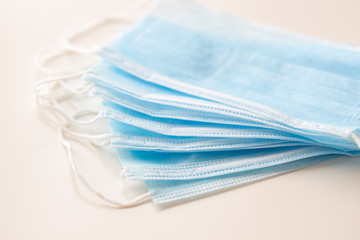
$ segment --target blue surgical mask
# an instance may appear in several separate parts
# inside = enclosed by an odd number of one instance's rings
[[[214,102],[195,97],[154,84],[150,84],[136,77],[121,70],[106,62],[101,62],[90,69],[83,77],[84,80],[91,82],[103,88],[112,89],[118,93],[125,94],[143,101],[192,110],[218,115],[232,116],[239,118],[243,118],[250,120],[263,121],[257,115],[243,110],[227,106]]]
[[[139,128],[114,120],[109,120],[111,130],[110,141],[113,148],[122,148],[152,151],[180,152],[223,151],[245,149],[258,149],[289,146],[310,145],[306,143],[286,140],[263,138],[260,135],[258,138],[254,138],[250,135],[239,138],[206,137],[182,137],[165,135]]]
[[[171,106],[164,104],[159,104],[145,101],[123,93],[122,92],[114,91],[113,88],[108,88],[103,86],[99,84],[97,87],[92,89],[91,94],[92,96],[99,97],[115,104],[119,106],[128,108],[141,113],[154,117],[170,119],[174,119],[194,121],[208,123],[215,123],[233,125],[246,126],[261,127],[265,127],[266,125],[257,122],[246,120],[232,116],[224,116],[217,114],[194,110],[179,107]]]
[[[260,132],[265,128],[270,128],[263,131],[275,131],[269,129],[277,129],[279,133],[285,134],[287,138],[291,137],[291,140],[309,143],[318,143],[327,146],[335,147],[344,150],[357,150],[358,146],[354,143],[342,139],[338,139],[317,133],[305,134],[299,130],[290,129],[285,126],[265,120],[234,108],[224,106],[208,101],[200,99],[190,99],[190,96],[173,91],[169,91],[165,88],[154,85],[147,86],[145,82],[114,67],[103,62],[93,68],[82,78],[88,81],[95,83],[98,87],[93,91],[93,95],[99,96],[117,104],[110,104],[102,110],[102,115],[118,120],[123,118],[121,111],[130,108],[143,113],[137,119],[142,119],[149,115],[155,116],[153,113],[162,113],[164,118],[155,120],[164,126],[172,121],[167,118],[173,118],[220,124],[219,123],[252,127],[258,127]],[[183,125],[190,124],[192,129],[195,126],[193,122],[180,121]],[[183,104],[178,99],[185,99],[193,104]],[[233,130],[233,126],[222,126],[230,131]],[[203,130],[203,135],[213,133]],[[127,107],[122,109],[118,104]],[[196,100],[200,101],[196,104]],[[155,115],[159,118],[159,114]],[[154,131],[154,128],[149,129]]]
[[[216,177],[192,180],[146,180],[145,183],[151,196],[152,201],[157,204],[168,204],[196,198],[218,192],[223,191],[246,184],[282,174],[292,171],[322,163],[340,157],[337,155],[326,155],[322,156],[312,157],[296,161],[271,167],[225,175]]]
[[[191,152],[187,153],[169,152],[137,151],[122,149],[117,150],[119,158],[125,170],[125,175],[128,179],[149,180],[187,180],[212,177],[270,167],[300,160],[306,158],[328,155],[344,155],[344,153],[331,148],[306,146],[300,146],[298,147],[283,147],[263,149],[252,149],[234,151],[212,152]]]
[[[130,125],[139,128],[164,135],[176,137],[194,137],[239,138],[251,138],[256,139],[256,138],[292,141],[302,141],[306,143],[315,143],[308,139],[284,132],[265,128],[246,126],[242,126],[208,123],[189,121],[174,119],[158,118],[152,117],[118,105],[108,101],[104,101],[100,116]]]
[[[350,46],[328,42],[237,19],[210,9],[204,8],[190,1],[162,1],[141,21],[127,30],[119,39],[97,51],[102,58],[101,62],[89,69],[82,79],[94,84],[92,95],[104,99],[99,115],[92,120],[81,121],[64,113],[57,102],[57,98],[49,93],[49,104],[43,106],[54,122],[59,126],[63,144],[66,148],[71,166],[84,185],[109,203],[123,207],[140,203],[150,197],[157,204],[172,203],[201,196],[317,164],[342,156],[359,156],[360,94],[360,52]],[[75,138],[97,143],[109,140],[123,166],[126,179],[143,180],[150,192],[125,204],[110,200],[94,190],[77,169],[72,156],[71,144],[63,138],[64,132]],[[110,133],[95,136],[73,130],[76,126],[91,123],[99,118],[107,118],[110,128]],[[71,88],[60,79],[60,85],[72,93],[87,92]],[[67,121],[64,125],[57,118],[57,113]]]
[[[141,133],[148,132],[158,133],[157,136],[161,136],[167,140],[176,137],[190,137],[193,142],[198,139],[200,143],[202,138],[215,138],[219,139],[219,143],[227,138],[232,139],[231,141],[235,142],[239,139],[251,139],[252,142],[257,139],[262,140],[268,139],[277,142],[281,141],[288,142],[295,142],[300,145],[316,145],[336,148],[337,147],[345,151],[357,150],[357,145],[345,142],[318,138],[319,141],[315,141],[310,138],[307,138],[281,131],[251,126],[244,126],[224,124],[205,123],[201,122],[175,119],[157,118],[123,107],[108,101],[104,101],[100,116],[112,120],[111,124],[119,125],[123,126],[123,124],[130,125],[136,128],[146,130]],[[113,135],[116,131],[117,127],[113,127]],[[120,128],[123,129],[127,129],[127,126]],[[131,135],[135,133],[129,133],[126,135]],[[138,131],[138,135],[142,130]]]
[[[233,22],[212,11],[198,7],[187,1],[181,2],[168,1],[163,3],[138,24],[129,30],[113,43],[98,51],[101,56],[121,69],[145,81],[187,94],[231,106],[253,114],[304,132],[318,132],[332,135],[354,143],[359,123],[359,95],[360,83],[358,79],[359,66],[354,64],[360,60],[359,51],[347,46],[303,38],[284,37],[275,33],[271,36],[269,27],[261,34],[261,28],[252,29],[251,24],[239,32],[235,31],[230,37],[222,33],[222,26],[226,31],[228,22]],[[217,23],[216,28],[208,28],[209,24],[203,18],[209,19],[210,15]],[[195,27],[190,27],[188,22],[196,22]],[[185,15],[186,22],[182,24]],[[190,10],[193,6],[196,10]],[[284,51],[278,51],[280,47]]]

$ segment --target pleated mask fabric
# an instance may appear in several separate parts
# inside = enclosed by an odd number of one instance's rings
[[[271,167],[224,175],[218,177],[190,180],[145,180],[145,183],[149,190],[152,200],[157,204],[169,204],[176,203],[204,196],[246,184],[251,183],[271,177],[307,167],[313,166],[339,157],[339,155],[325,155],[315,157],[305,158],[300,160],[278,165]]]
[[[212,123],[223,123],[233,125],[238,125],[252,127],[259,127],[259,131],[263,128],[270,128],[264,130],[264,133],[270,129],[275,129],[282,133],[286,132],[293,137],[297,137],[303,139],[307,142],[317,142],[326,146],[341,148],[343,150],[357,150],[358,146],[352,141],[318,133],[307,133],[289,128],[281,124],[275,123],[235,108],[226,106],[202,99],[192,99],[190,96],[166,89],[166,88],[151,84],[147,86],[146,82],[122,71],[104,62],[102,62],[94,67],[82,77],[85,80],[96,84],[97,88],[93,90],[93,95],[97,95],[102,97],[107,100],[152,116],[154,112],[160,112],[164,114],[165,119],[157,119],[165,125],[172,121],[167,119],[171,113],[178,113],[174,118]],[[118,120],[122,118],[120,109],[125,109],[113,104],[112,107],[107,107],[103,109],[103,115]],[[190,122],[191,128],[195,127],[194,122]],[[128,101],[135,98],[136,103]],[[165,111],[164,106],[171,109]],[[149,109],[153,109],[151,114]],[[192,116],[186,118],[183,116]],[[206,133],[210,135],[211,131]],[[119,97],[125,95],[127,97]],[[185,102],[180,101],[185,99]]]
[[[124,33],[119,39],[98,51],[99,55],[121,69],[148,82],[191,95],[238,108],[304,132],[320,132],[354,142],[352,137],[357,136],[359,124],[359,92],[360,86],[358,65],[360,58],[359,50],[340,44],[335,44],[310,38],[281,34],[275,29],[272,35],[270,27],[264,29],[244,23],[237,25],[232,19],[187,1],[164,1],[142,21]],[[229,25],[241,29],[229,34]],[[218,24],[213,26],[207,21],[214,21]],[[189,22],[196,22],[192,28]]]

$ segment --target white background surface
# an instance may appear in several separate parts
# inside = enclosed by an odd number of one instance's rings
[[[47,1],[43,0],[22,1],[16,0],[1,0],[0,5],[0,95],[1,112],[0,123],[1,136],[0,145],[0,239],[89,239],[281,239],[360,239],[360,159],[339,160],[319,166],[299,171],[209,197],[164,209],[159,209],[151,203],[130,209],[115,209],[92,204],[99,202],[73,180],[67,163],[65,153],[57,141],[56,132],[48,126],[37,116],[32,91],[36,76],[32,60],[34,54],[41,49],[58,45],[62,33],[82,16],[92,14],[116,13],[133,1],[127,0],[80,1],[68,0]],[[228,0],[209,1],[201,0],[205,4],[224,10],[245,18],[281,26],[303,33],[335,41],[360,44],[360,1],[354,0],[305,0],[301,1],[273,0],[232,1]],[[116,197],[121,197],[119,174],[120,167],[112,155],[95,160],[94,154],[79,150],[76,156],[83,172],[95,186]]]

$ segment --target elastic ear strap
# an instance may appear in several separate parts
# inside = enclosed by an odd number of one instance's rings
[[[110,144],[111,134],[106,133],[104,134],[100,134],[94,135],[86,134],[69,129],[69,125],[73,123],[78,124],[85,124],[80,121],[69,121],[65,123],[61,123],[60,119],[55,116],[55,115],[51,113],[51,110],[54,110],[62,116],[67,120],[76,119],[76,117],[68,118],[67,114],[63,113],[56,107],[49,104],[39,105],[39,109],[43,111],[49,119],[59,127],[63,132],[67,134],[74,139],[79,140],[85,141],[89,142],[98,146],[106,146]],[[79,110],[73,115],[79,115],[92,114],[97,113],[92,110]],[[86,124],[96,121],[99,118],[97,114],[94,118],[85,123]]]
[[[93,135],[85,134],[77,132],[71,130],[67,127],[66,127],[62,129],[67,133],[73,138],[80,140],[85,140],[99,146],[105,146],[110,144],[111,136],[112,135],[108,133],[102,134]],[[92,114],[95,113],[90,110],[79,110],[73,114],[73,119],[76,119],[81,116],[86,115]],[[94,119],[97,120],[99,117],[100,112],[98,112]]]
[[[65,80],[72,79],[70,78],[78,77],[80,78],[84,72],[85,71],[76,71],[78,72],[69,73],[65,75],[59,75],[50,77],[43,80],[38,81],[35,85],[34,87],[34,91],[38,91],[42,86],[47,85],[51,83],[55,83],[62,82]],[[67,88],[70,89],[71,87]]]
[[[57,113],[60,115],[73,125],[87,125],[92,123],[99,119],[100,112],[96,110],[88,110],[86,109],[80,111],[84,111],[89,115],[95,115],[94,117],[88,120],[81,120],[75,119],[67,114],[60,108],[56,106],[49,104],[43,103],[40,107],[55,111]]]
[[[103,24],[108,22],[117,21],[125,23],[134,22],[132,21],[138,20],[130,17],[137,14],[149,3],[154,0],[146,0],[135,4],[121,13],[120,17],[104,16],[98,18],[86,23],[78,28],[72,30],[65,34],[62,40],[62,44],[64,48],[53,48],[47,49],[41,52],[35,56],[34,60],[36,68],[40,72],[51,74],[58,73],[71,73],[86,69],[93,65],[96,62],[92,61],[89,61],[82,64],[77,64],[72,66],[68,68],[58,70],[47,67],[46,63],[60,56],[70,52],[75,52],[81,54],[91,54],[97,51],[99,47],[95,46],[89,48],[75,45],[72,41],[80,35],[90,31]]]
[[[119,201],[113,200],[99,192],[95,190],[92,186],[83,176],[78,169],[73,158],[72,149],[71,144],[65,140],[64,135],[65,132],[73,138],[80,140],[86,140],[93,143],[99,141],[105,140],[107,143],[110,139],[111,135],[109,134],[92,135],[84,134],[73,131],[68,128],[69,122],[62,124],[50,111],[46,111],[46,107],[45,109],[44,106],[49,107],[58,111],[60,110],[53,105],[47,104],[50,106],[44,105],[40,105],[40,109],[44,111],[49,118],[56,124],[59,126],[59,134],[62,145],[66,148],[67,156],[69,162],[72,170],[76,176],[88,190],[100,198],[104,201],[114,206],[122,208],[131,207],[136,206],[147,201],[151,199],[149,192],[141,195],[129,201]],[[96,113],[96,111],[90,110],[79,110],[73,114],[72,119],[76,119],[82,116]],[[100,145],[106,145],[104,143]],[[95,119],[99,116],[97,115]]]
[[[79,46],[73,43],[73,40],[81,35],[91,31],[103,24],[116,21],[126,23],[132,22],[138,19],[133,18],[132,17],[140,12],[147,4],[151,2],[151,0],[145,0],[133,5],[125,10],[118,16],[104,16],[96,18],[77,28],[69,31],[68,33],[63,36],[62,42],[63,46],[67,49],[81,54],[88,54],[96,52],[100,47],[97,45],[91,47],[87,47]]]
[[[66,83],[62,80],[60,80],[59,83],[65,88],[74,94],[82,94],[88,92],[92,89],[93,85],[92,83],[86,83],[82,85],[84,86],[76,88],[72,87]]]
[[[133,207],[145,202],[151,200],[150,193],[148,192],[141,195],[131,200],[127,201],[121,201],[113,200],[96,190],[94,188],[84,177],[80,172],[77,167],[73,157],[71,144],[63,138],[65,133],[78,140],[85,140],[98,145],[107,145],[109,141],[111,136],[110,134],[90,135],[76,132],[68,128],[68,125],[72,123],[71,121],[64,124],[63,125],[55,115],[51,113],[50,109],[55,111],[64,117],[68,120],[78,120],[79,117],[86,115],[93,114],[97,114],[94,119],[90,120],[89,123],[97,119],[99,113],[93,110],[80,110],[74,113],[70,119],[68,116],[62,109],[57,106],[55,101],[54,105],[41,103],[39,107],[55,124],[59,126],[59,136],[62,144],[66,149],[67,157],[72,170],[75,175],[88,190],[104,201],[112,205],[120,208]],[[43,81],[44,84],[49,82],[53,83],[55,80],[51,81]],[[98,141],[105,141],[105,142],[101,144],[97,144]],[[38,87],[36,87],[36,92],[38,95]],[[50,96],[51,99],[51,93]]]
[[[68,32],[69,33],[65,34],[62,40],[62,44],[65,49],[82,54],[90,54],[94,53],[100,48],[96,45],[91,47],[86,47],[75,45],[73,42],[74,39],[83,34],[97,28],[99,26],[107,22],[113,21],[117,18],[109,17],[100,17],[102,18],[95,19],[90,21],[76,29]]]
[[[122,208],[135,206],[150,200],[150,193],[148,192],[137,197],[129,201],[118,201],[110,199],[94,189],[79,171],[73,158],[72,149],[71,145],[64,137],[64,133],[73,138],[79,140],[84,140],[100,146],[108,145],[111,138],[111,134],[90,135],[75,131],[69,128],[69,125],[88,124],[96,121],[99,117],[100,112],[92,110],[81,110],[76,112],[70,117],[58,103],[70,98],[75,95],[88,92],[92,87],[91,83],[79,88],[73,87],[66,83],[66,80],[76,77],[80,77],[83,73],[82,69],[89,66],[89,64],[78,65],[61,71],[52,69],[46,67],[46,62],[67,53],[69,50],[83,54],[92,53],[95,49],[95,47],[87,49],[72,44],[71,41],[79,35],[91,30],[99,25],[108,21],[130,21],[126,16],[113,18],[109,17],[101,18],[94,21],[89,24],[65,37],[63,43],[67,49],[52,49],[38,55],[35,59],[35,63],[39,71],[51,74],[60,72],[68,74],[61,76],[54,76],[39,82],[35,85],[35,89],[37,103],[40,110],[44,112],[49,119],[59,127],[59,136],[62,144],[66,149],[67,157],[70,165],[73,172],[86,188],[104,201],[114,206]],[[95,118],[85,121],[80,121],[78,118],[82,115],[96,114]],[[54,87],[58,86],[59,83],[62,88],[60,91],[52,91]],[[47,87],[45,94],[40,94],[43,87]],[[65,123],[62,122],[59,116],[65,119]],[[60,92],[61,96],[54,96]],[[140,5],[144,7],[144,2]]]
[[[82,121],[75,119],[67,114],[63,108],[58,103],[59,99],[55,98],[55,94],[59,92],[54,92],[49,90],[49,85],[55,83],[60,83],[62,87],[69,91],[64,93],[60,96],[60,101],[65,100],[75,95],[88,92],[92,88],[93,84],[88,83],[82,88],[74,88],[69,85],[65,83],[64,79],[65,80],[75,77],[79,77],[83,74],[81,72],[77,73],[69,74],[67,75],[54,77],[43,80],[37,83],[34,88],[36,99],[37,105],[40,107],[50,109],[55,111],[67,120],[73,124],[90,124],[98,119],[99,111],[96,111],[96,116],[92,120]],[[46,94],[40,94],[41,88],[45,86],[48,87]],[[45,102],[41,101],[45,99]],[[93,109],[91,113],[94,113]]]
[[[351,133],[351,137],[358,146],[360,149],[360,140],[359,135],[358,137],[355,133]]]
[[[53,92],[49,92],[44,95],[40,95],[40,88],[45,85],[58,82],[58,81],[66,79],[71,78],[79,74],[71,74],[65,76],[57,77],[44,80],[39,82],[35,87],[37,102],[38,107],[57,125],[65,132],[70,136],[75,139],[88,141],[96,145],[100,146],[104,146],[110,144],[111,134],[105,134],[93,135],[85,134],[71,130],[68,126],[70,122],[70,124],[79,125],[89,124],[95,121],[99,118],[100,111],[86,109],[77,111],[73,116],[69,116],[65,111],[59,104],[55,98]],[[85,115],[91,115],[97,114],[94,118],[86,121],[81,121],[76,118]],[[62,124],[60,120],[51,112],[53,111],[55,112],[64,118],[69,123],[67,124]],[[65,99],[77,94],[73,92],[71,92],[66,94]],[[47,100],[51,103],[42,102],[43,99]]]
[[[63,131],[60,127],[59,132],[60,140],[63,146],[66,148],[67,158],[73,172],[76,176],[88,190],[104,201],[114,206],[121,208],[133,207],[148,201],[151,200],[150,192],[147,192],[131,200],[127,201],[122,201],[114,200],[108,197],[96,190],[94,188],[83,176],[78,169],[73,157],[71,144],[67,141],[65,139],[63,133]]]
[[[50,48],[45,50],[44,50],[35,55],[34,59],[34,63],[38,71],[41,72],[49,74],[64,73],[72,73],[87,69],[95,63],[93,60],[85,62],[86,63],[71,65],[71,66],[64,69],[52,69],[46,66],[48,62],[59,57],[60,56],[72,52],[67,49],[61,48]]]

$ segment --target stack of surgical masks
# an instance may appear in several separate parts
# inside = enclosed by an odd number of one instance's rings
[[[360,51],[352,46],[325,41],[242,20],[202,6],[190,1],[161,1],[142,19],[124,31],[118,39],[96,50],[101,60],[85,72],[81,79],[93,84],[90,95],[103,99],[100,117],[107,119],[111,130],[109,137],[111,147],[117,151],[127,179],[144,180],[151,198],[157,204],[176,202],[197,197],[324,162],[342,156],[355,156],[360,154]]]

